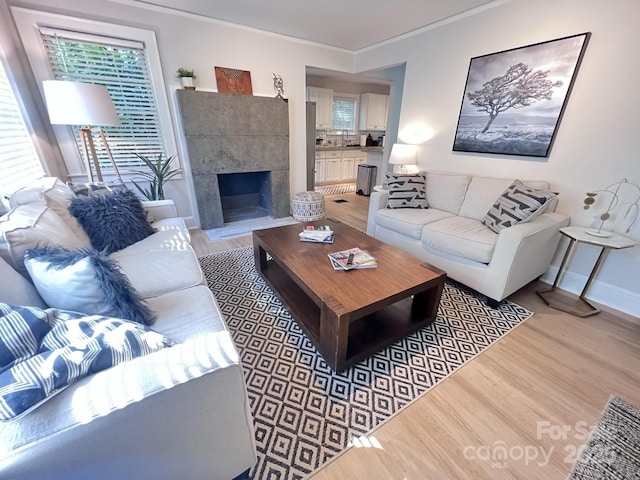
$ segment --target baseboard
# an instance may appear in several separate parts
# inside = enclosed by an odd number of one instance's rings
[[[195,220],[193,216],[189,216],[187,217],[183,217],[184,220],[187,227],[187,228],[191,229],[192,228],[197,228],[197,226]]]
[[[590,300],[627,314],[640,318],[640,294],[614,286],[596,279],[591,284],[586,296]],[[579,295],[584,287],[588,277],[584,275],[579,274],[566,270],[563,274],[558,288],[574,294]],[[558,267],[553,266],[539,279],[545,283],[552,284],[558,271]]]

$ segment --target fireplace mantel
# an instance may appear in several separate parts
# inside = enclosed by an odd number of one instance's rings
[[[188,90],[177,90],[177,96],[195,190],[201,229],[221,228],[224,224],[217,174],[270,171],[272,216],[279,219],[290,215],[289,172],[289,133],[288,104],[281,99]]]

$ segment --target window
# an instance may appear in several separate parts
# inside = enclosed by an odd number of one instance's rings
[[[153,31],[129,26],[11,6],[14,21],[37,83],[41,86],[41,81],[56,79],[75,79],[105,85],[109,90],[122,122],[119,127],[103,127],[111,149],[122,174],[126,177],[133,166],[141,165],[135,153],[153,155],[161,152],[169,156],[177,155],[177,147],[156,37]],[[86,178],[85,163],[77,144],[77,129],[56,124],[53,128],[65,163],[69,179],[81,181]],[[103,152],[99,152],[106,176],[111,170],[111,164],[106,159]],[[95,145],[101,148],[99,139]]]
[[[3,173],[0,177],[0,191],[3,197],[10,194],[34,180],[43,176],[44,172],[36,151],[26,124],[3,65],[0,61],[0,169]]]
[[[119,168],[137,167],[144,165],[135,153],[153,158],[161,153],[166,156],[161,126],[143,43],[42,27],[40,32],[54,78],[58,80],[69,80],[100,84],[107,87],[121,121],[121,125],[102,127],[108,140],[115,161]],[[101,169],[107,171],[112,168],[108,155],[101,142],[96,142]],[[73,129],[79,149],[82,149],[77,127]]]
[[[350,133],[356,133],[357,107],[358,103],[357,99],[357,95],[353,96],[334,94],[333,98],[332,109],[333,116],[332,125],[332,130],[340,132],[346,130]]]

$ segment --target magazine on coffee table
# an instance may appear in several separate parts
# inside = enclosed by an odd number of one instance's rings
[[[371,255],[367,252],[357,247],[353,248],[327,254],[328,255],[334,269],[339,270],[345,270],[371,268],[377,267],[377,263],[376,258]]]

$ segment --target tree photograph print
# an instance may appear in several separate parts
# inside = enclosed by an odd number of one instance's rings
[[[453,146],[454,151],[542,157],[547,157],[557,130],[582,57],[590,36],[590,32],[472,58],[470,64]]]

